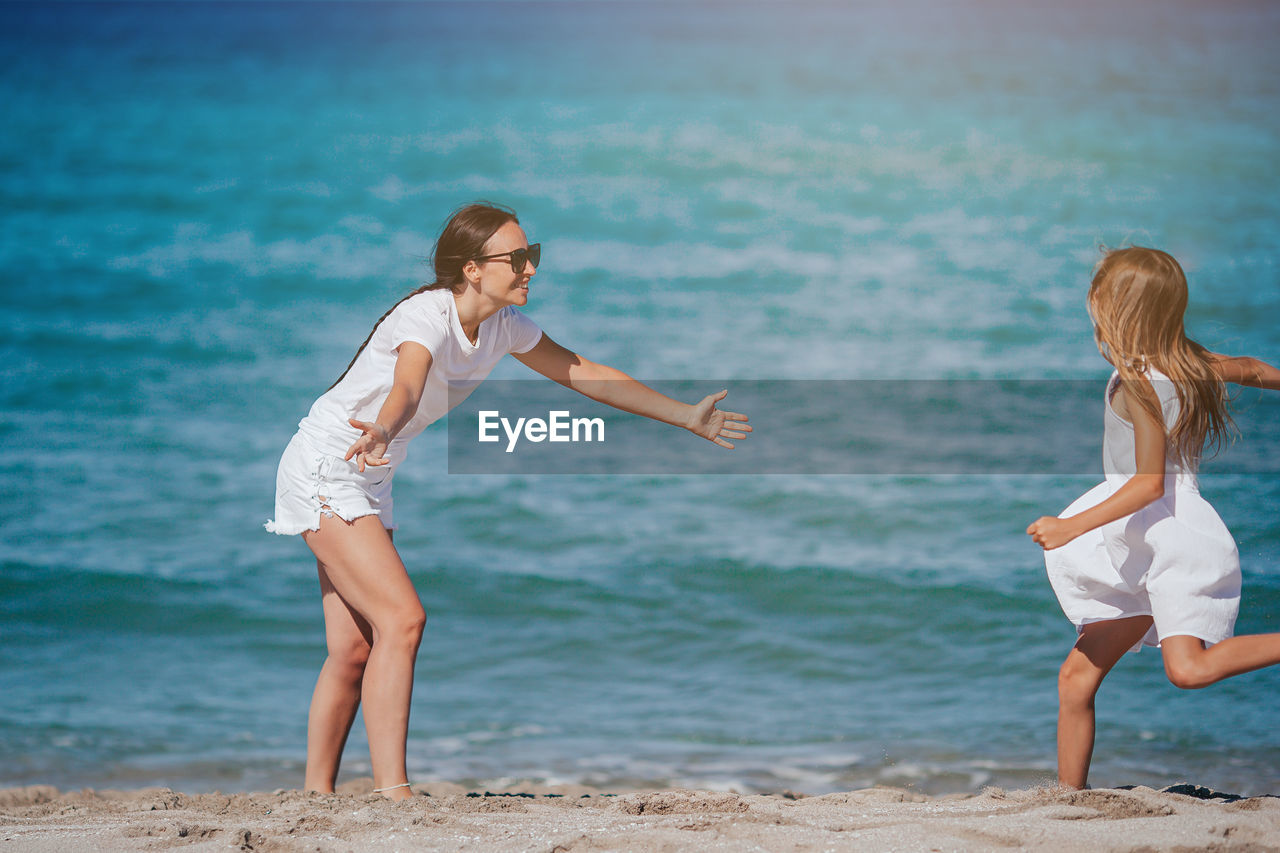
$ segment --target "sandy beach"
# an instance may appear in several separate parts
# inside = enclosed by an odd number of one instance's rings
[[[5,849],[28,851],[128,851],[161,849],[287,851],[478,850],[488,851],[865,850],[977,851],[1030,849],[1064,851],[1280,850],[1280,797],[1237,798],[1192,785],[1074,792],[1040,789],[929,797],[899,788],[876,788],[811,797],[789,792],[770,796],[687,790],[604,792],[584,787],[519,784],[499,790],[473,791],[445,783],[419,785],[415,799],[396,805],[372,794],[369,780],[355,780],[333,795],[308,795],[297,791],[187,795],[164,788],[66,792],[44,785],[0,790],[0,839]]]

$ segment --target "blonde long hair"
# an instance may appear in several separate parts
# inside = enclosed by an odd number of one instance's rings
[[[1225,385],[1213,369],[1208,349],[1185,336],[1183,317],[1189,299],[1185,275],[1177,261],[1166,252],[1137,246],[1106,251],[1096,268],[1087,299],[1099,350],[1115,367],[1122,383],[1132,383],[1144,376],[1148,368],[1154,368],[1172,380],[1180,402],[1180,416],[1166,435],[1172,456],[1193,467],[1207,444],[1214,452],[1229,441],[1235,430],[1229,412]],[[1164,417],[1153,394],[1130,395],[1163,427]]]

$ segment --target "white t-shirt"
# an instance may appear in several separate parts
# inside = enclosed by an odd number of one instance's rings
[[[392,441],[387,452],[393,467],[405,459],[408,441],[465,399],[506,353],[523,353],[533,348],[543,336],[539,327],[514,307],[507,306],[480,323],[477,345],[472,344],[461,327],[452,291],[445,289],[420,292],[401,303],[382,321],[344,379],[317,400],[298,428],[320,451],[341,457],[362,433],[347,422],[349,418],[373,423],[392,388],[398,347],[408,340],[425,346],[431,353],[432,361],[417,412]]]

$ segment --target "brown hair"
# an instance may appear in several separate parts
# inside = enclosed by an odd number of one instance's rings
[[[437,240],[432,256],[435,280],[414,290],[396,303],[381,316],[342,374],[327,390],[331,390],[344,379],[373,336],[381,322],[404,301],[425,291],[445,289],[457,292],[464,283],[462,270],[468,261],[483,254],[487,241],[505,224],[518,221],[514,210],[485,201],[467,205],[455,211],[446,223]]]
[[[1172,455],[1186,465],[1195,466],[1206,443],[1216,450],[1229,439],[1233,431],[1225,385],[1213,369],[1208,350],[1185,335],[1183,316],[1189,299],[1185,275],[1177,261],[1169,254],[1152,248],[1130,247],[1105,251],[1090,285],[1088,302],[1099,350],[1114,365],[1122,382],[1133,382],[1146,375],[1147,368],[1154,368],[1172,380],[1180,402],[1180,412],[1167,437]],[[1132,396],[1163,428],[1164,418],[1156,400],[1146,393]]]

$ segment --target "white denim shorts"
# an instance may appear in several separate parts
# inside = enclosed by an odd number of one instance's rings
[[[355,462],[319,451],[302,433],[297,433],[286,448],[279,464],[276,483],[275,517],[264,524],[267,531],[283,535],[295,535],[319,529],[321,514],[336,516],[349,522],[366,515],[378,515],[385,529],[394,530],[391,493],[393,466],[366,466],[364,473],[359,472]]]

